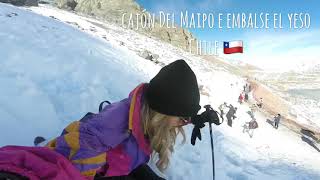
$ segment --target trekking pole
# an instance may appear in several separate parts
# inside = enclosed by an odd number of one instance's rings
[[[193,124],[197,125],[198,124],[195,124],[200,122],[200,126],[198,127],[196,125],[192,133],[191,142],[194,146],[195,142],[195,140],[197,137],[201,140],[201,135],[200,138],[199,138],[198,134],[200,134],[200,128],[204,127],[204,123],[207,122],[209,122],[209,126],[211,142],[212,160],[213,179],[214,180],[215,180],[215,172],[214,153],[213,137],[212,132],[212,123],[219,125],[223,122],[223,116],[222,118],[222,122],[220,122],[218,115],[218,114],[221,116],[218,112],[213,109],[210,105],[206,105],[203,107],[207,110],[200,115],[197,115],[195,118],[195,123]],[[196,126],[198,128],[198,132],[196,128]]]
[[[211,127],[212,123],[213,122],[209,122],[210,136],[211,140],[211,144],[212,158],[212,164],[213,176],[213,180],[215,180],[215,170],[214,155],[214,148],[213,144],[212,131],[212,125]]]

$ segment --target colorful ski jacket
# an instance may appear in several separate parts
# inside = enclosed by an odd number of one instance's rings
[[[86,179],[66,158],[57,152],[53,151],[46,147],[37,147],[15,146],[7,146],[0,148],[0,171],[15,173],[28,178],[31,180],[86,180]]]
[[[152,151],[150,147],[148,139],[145,138],[140,121],[141,117],[140,113],[143,101],[143,96],[146,85],[145,84],[141,84],[130,93],[129,97],[119,102],[114,103],[107,106],[98,114],[89,114],[79,121],[75,121],[65,128],[60,136],[49,142],[47,146],[70,160],[73,165],[85,176],[89,179],[93,179],[96,173],[101,173],[106,176],[114,176],[127,175],[134,169],[140,165],[148,162]]]

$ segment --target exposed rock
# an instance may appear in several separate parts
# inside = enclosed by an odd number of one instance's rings
[[[54,16],[48,16],[51,18],[56,20],[60,20],[58,19]]]
[[[144,51],[140,53],[140,57],[141,57],[148,60],[155,62],[156,64],[161,63],[157,60],[159,59],[159,55],[151,53],[150,51],[146,50],[144,50]]]
[[[97,32],[96,28],[91,26],[90,27],[90,31],[95,32]]]
[[[106,35],[102,35],[102,38],[107,40],[107,36]],[[121,45],[121,44],[120,43],[120,45]]]
[[[23,6],[25,2],[25,0],[0,0],[1,3],[7,3],[17,6]]]
[[[76,27],[80,29],[81,28],[79,24],[75,22],[66,21],[66,23],[67,23]]]
[[[97,17],[106,21],[115,23],[122,26],[122,18],[125,12],[124,20],[124,24],[128,29],[129,20],[131,17],[135,24],[137,20],[136,14],[140,14],[139,22],[150,22],[149,13],[143,9],[133,0],[56,0],[58,7],[63,9],[74,10],[78,12]],[[151,36],[158,38],[175,46],[183,49],[189,51],[190,46],[189,39],[195,39],[192,34],[188,31],[184,29],[177,26],[177,28],[171,28],[161,27],[159,22],[155,17],[155,23],[154,27],[149,27],[143,28],[141,27],[137,29],[130,27],[137,31],[150,37]],[[194,53],[196,48],[196,43],[193,43],[191,47]],[[132,12],[133,16],[129,17]]]
[[[198,86],[200,93],[201,94],[209,97],[210,95],[209,91],[207,87],[204,87],[204,85],[199,85],[199,88]]]
[[[159,66],[164,67],[165,65],[165,63],[161,62],[159,62],[158,65],[161,65]]]
[[[38,6],[38,0],[26,0],[25,2],[25,6]]]
[[[10,17],[17,16],[19,15],[16,13],[9,13],[11,14],[6,14],[6,17]]]
[[[76,8],[77,4],[78,3],[74,0],[56,0],[56,1],[58,8],[70,10],[74,10]]]
[[[152,60],[151,52],[146,50],[144,50],[140,55],[141,57],[148,60]]]
[[[153,60],[158,61],[159,57],[159,55],[157,54],[152,54]]]
[[[38,6],[38,0],[0,0],[0,2],[4,3],[8,3],[16,6]]]
[[[40,0],[38,3],[41,4],[50,4],[50,2]]]

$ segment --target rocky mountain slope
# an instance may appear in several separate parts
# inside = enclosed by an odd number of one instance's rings
[[[175,46],[179,47],[185,50],[189,51],[190,45],[189,41],[196,38],[187,30],[179,27],[171,28],[161,27],[159,20],[155,19],[154,27],[148,27],[142,28],[141,21],[143,25],[147,20],[147,23],[151,21],[149,19],[153,19],[153,18],[151,13],[151,18],[149,18],[150,13],[145,10],[134,0],[56,0],[56,3],[59,8],[64,9],[73,10],[79,13],[96,17],[100,20],[102,20],[115,23],[122,26],[122,18],[124,13],[127,13],[124,17],[124,25],[129,25],[130,14],[132,14],[132,19],[135,25],[139,20],[139,27],[137,31],[146,35],[156,37]],[[194,42],[191,46],[192,50],[196,49]],[[137,18],[136,14],[142,15]],[[129,27],[132,29],[137,29],[135,28]]]

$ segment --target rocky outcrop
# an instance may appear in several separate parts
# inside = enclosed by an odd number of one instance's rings
[[[0,0],[0,2],[4,3],[8,3],[16,6],[38,6],[38,0]]]
[[[26,0],[25,2],[25,6],[38,6],[38,0]]]
[[[143,51],[139,54],[140,56],[141,57],[148,60],[153,61],[158,61],[159,57],[159,55],[149,52],[151,51],[145,50]]]
[[[115,23],[121,26],[122,24],[122,17],[124,13],[129,14],[124,17],[124,24],[128,25],[130,17],[136,24],[137,20],[136,14],[145,14],[148,18],[150,14],[143,9],[133,0],[56,0],[57,5],[59,8],[71,10],[88,15],[93,16],[106,21]],[[195,39],[192,34],[188,31],[180,27],[172,28],[161,27],[159,22],[156,18],[155,22],[155,26],[151,28],[143,28],[141,27],[136,30],[136,28],[132,28],[132,29],[144,34],[158,38],[175,46],[183,49],[189,52],[189,43],[190,39]],[[143,17],[139,18],[139,22],[144,22],[149,20]],[[194,52],[195,48],[195,43],[194,42],[191,47]],[[132,13],[133,15],[132,17],[128,16]]]
[[[159,61],[158,62],[159,56],[160,55],[151,52],[147,50],[144,50],[138,54],[139,56],[143,58],[151,61],[155,63],[156,64],[158,64],[163,67],[164,65],[165,67],[165,64]]]
[[[57,6],[62,9],[73,10],[74,10],[77,5],[77,2],[74,0],[56,0]]]

